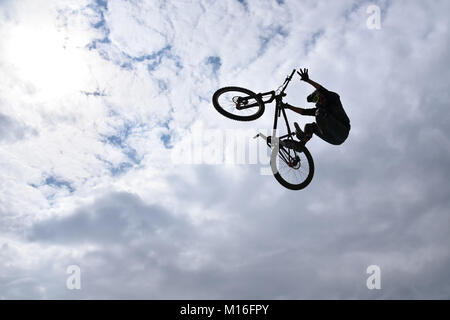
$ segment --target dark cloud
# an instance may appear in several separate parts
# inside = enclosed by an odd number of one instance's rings
[[[120,243],[144,236],[149,237],[162,231],[166,232],[175,229],[180,229],[180,219],[176,219],[164,209],[157,205],[145,205],[137,196],[127,193],[114,193],[106,197],[98,200],[92,205],[88,207],[80,209],[68,216],[43,221],[33,226],[28,236],[31,241],[37,241],[59,243],[99,243],[103,244]],[[178,234],[186,234],[181,229]]]

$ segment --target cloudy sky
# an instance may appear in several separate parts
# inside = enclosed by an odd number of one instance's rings
[[[449,1],[403,1],[197,0],[62,0],[0,0],[0,299],[98,299],[121,298],[152,299],[245,299],[362,298],[367,299],[450,298],[450,200],[449,79]],[[353,126],[349,137],[343,146],[332,146],[315,137],[309,145],[317,169],[310,187],[299,192],[284,189],[272,176],[261,174],[267,166],[263,159],[255,163],[225,163],[226,133],[246,132],[242,140],[250,151],[258,143],[249,136],[272,125],[271,105],[262,119],[244,124],[224,118],[212,108],[211,97],[216,89],[229,85],[243,86],[258,92],[276,89],[293,68],[309,67],[311,78],[339,94]],[[295,78],[287,91],[289,103],[303,107],[312,88]],[[366,268],[376,264],[381,270],[381,290],[368,290]],[[81,272],[81,291],[66,288],[69,265],[79,265]],[[368,29],[369,5],[380,7],[381,29]],[[290,119],[304,125],[306,119],[289,112]],[[185,146],[198,145],[189,153],[178,152]]]

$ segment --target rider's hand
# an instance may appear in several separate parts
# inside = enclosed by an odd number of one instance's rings
[[[308,82],[307,81],[309,80],[308,69],[305,68],[302,70],[303,69],[299,69],[299,71],[296,72],[300,75],[302,81]]]

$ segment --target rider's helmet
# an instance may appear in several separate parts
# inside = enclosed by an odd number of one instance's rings
[[[318,103],[320,99],[320,92],[319,94],[318,90],[315,90],[314,92],[307,97],[307,102]]]

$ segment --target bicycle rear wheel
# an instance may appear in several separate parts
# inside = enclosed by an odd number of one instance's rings
[[[224,116],[234,120],[243,121],[250,121],[258,119],[263,114],[265,109],[263,101],[253,92],[247,89],[239,87],[225,87],[216,91],[213,96],[212,102],[216,110]]]
[[[289,147],[283,146],[283,142],[280,143],[278,154],[271,157],[271,165],[274,172],[274,176],[279,183],[290,190],[300,190],[309,185],[312,180],[314,173],[314,164],[313,159],[308,149],[302,144],[296,141],[290,140],[289,143]]]

